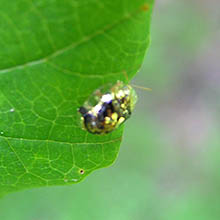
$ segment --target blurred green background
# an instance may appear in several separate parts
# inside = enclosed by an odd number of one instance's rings
[[[156,2],[152,23],[152,43],[147,55],[142,69],[133,81],[135,84],[153,88],[153,92],[137,91],[139,95],[139,101],[133,116],[126,124],[124,136],[119,157],[112,167],[99,170],[93,173],[83,183],[65,187],[51,187],[28,190],[7,195],[0,200],[0,220],[85,220],[89,219],[100,220],[192,220],[220,220],[220,122],[220,104],[219,100],[220,94],[220,4],[219,0],[186,0],[182,1],[170,0],[161,0]]]

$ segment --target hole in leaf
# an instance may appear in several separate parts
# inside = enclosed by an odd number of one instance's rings
[[[81,173],[79,174],[84,174],[85,171],[82,169],[81,168],[79,172]]]

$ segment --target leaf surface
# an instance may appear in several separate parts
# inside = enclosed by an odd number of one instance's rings
[[[25,188],[53,185],[61,185],[79,182],[94,170],[111,165],[116,158],[119,150],[123,127],[107,135],[93,135],[81,129],[77,110],[95,89],[108,82],[115,82],[119,79],[126,81],[123,71],[127,72],[129,79],[140,69],[149,41],[149,27],[152,8],[152,0],[119,1],[101,0],[18,0],[14,1],[0,0],[0,150],[0,194]]]

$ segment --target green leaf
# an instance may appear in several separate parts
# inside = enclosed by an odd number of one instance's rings
[[[123,71],[127,71],[129,79],[138,71],[142,63],[146,49],[149,43],[149,26],[153,0],[126,0],[122,1],[98,0],[18,0],[14,1],[0,0],[0,150],[0,194],[25,188],[53,185],[61,185],[79,182],[94,170],[111,165],[117,157],[123,129],[121,128],[107,135],[92,135],[80,128],[77,110],[96,88],[108,82],[114,82],[119,79],[126,81]]]

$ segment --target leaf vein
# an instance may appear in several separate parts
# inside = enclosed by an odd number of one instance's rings
[[[142,10],[139,9],[137,10],[136,10],[132,13],[124,15],[121,19],[118,20],[111,24],[107,25],[101,29],[100,29],[93,33],[89,35],[85,36],[81,40],[77,42],[73,42],[73,43],[69,45],[54,52],[47,56],[40,59],[31,61],[18,65],[14,66],[4,69],[0,69],[0,74],[2,74],[13,71],[13,70],[22,69],[26,67],[34,66],[37,65],[45,63],[49,60],[59,56],[70,50],[75,48],[80,45],[81,45],[90,41],[96,37],[101,35],[105,32],[111,30],[119,24],[123,23],[123,22],[128,20],[135,16],[135,15]]]

